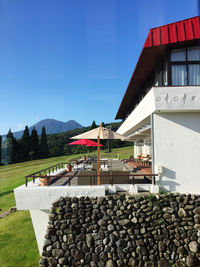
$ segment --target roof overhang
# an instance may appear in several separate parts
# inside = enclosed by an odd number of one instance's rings
[[[199,44],[200,38],[200,22],[199,24],[200,17],[198,16],[193,18],[162,26],[150,30],[141,53],[135,69],[128,86],[116,116],[115,119],[124,119],[127,115],[128,111],[130,111],[134,105],[140,92],[146,81],[151,75],[155,68],[161,60],[165,54],[167,48],[172,47],[179,47],[187,45],[192,45]]]

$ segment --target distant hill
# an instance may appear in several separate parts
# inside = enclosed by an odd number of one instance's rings
[[[54,119],[44,119],[46,120],[42,120],[35,124],[29,127],[29,131],[30,135],[33,128],[34,128],[34,126],[38,133],[38,135],[41,135],[42,127],[44,126],[47,134],[55,134],[73,130],[75,129],[82,128],[83,126],[74,120],[70,120],[66,122],[59,121]],[[14,137],[18,139],[19,139],[22,137],[24,130],[20,131],[18,131],[13,133]]]

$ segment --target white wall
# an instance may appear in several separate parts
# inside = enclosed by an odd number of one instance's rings
[[[16,206],[18,210],[47,210],[51,208],[53,202],[59,199],[61,196],[66,197],[79,197],[83,196],[94,197],[104,197],[105,195],[105,187],[103,186],[35,186],[31,186],[28,182],[28,186],[23,185],[18,187],[14,189],[15,198],[16,202]]]
[[[200,112],[189,112],[187,113],[164,113],[154,114],[154,128],[155,166],[163,166],[163,174],[161,177],[161,186],[168,190],[185,193],[187,192],[200,194],[200,176],[199,172],[200,160]],[[156,173],[157,169],[155,169]]]
[[[42,254],[43,247],[44,243],[44,238],[46,233],[48,222],[48,218],[49,210],[30,210],[30,213],[34,230],[37,242],[40,255]]]
[[[155,111],[155,110],[154,91],[151,89],[142,100],[136,107],[128,117],[119,128],[117,131],[119,134],[127,136],[134,128],[136,126],[141,122],[149,117],[151,113]]]
[[[176,86],[178,87],[172,86],[174,87],[152,87],[151,89],[139,103],[119,128],[117,132],[122,135],[128,136],[131,131],[134,131],[141,127],[143,123],[145,126],[145,121],[151,114],[157,110],[174,112],[172,111],[180,111],[184,112],[189,111],[200,111],[200,86]]]

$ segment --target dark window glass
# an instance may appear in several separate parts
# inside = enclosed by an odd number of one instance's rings
[[[173,49],[171,52],[171,61],[173,62],[182,61],[186,61],[186,49]]]
[[[188,67],[188,71],[189,85],[200,85],[200,64],[189,64]]]
[[[187,83],[187,76],[186,65],[172,65],[172,84],[173,86],[178,85],[186,85]]]
[[[200,47],[198,46],[199,47],[188,48],[188,61],[200,61]]]

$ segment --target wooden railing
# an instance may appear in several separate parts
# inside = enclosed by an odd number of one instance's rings
[[[43,178],[52,177],[50,176],[51,172],[53,172],[61,169],[68,163],[58,163],[58,164],[51,166],[45,169],[43,169],[39,171],[33,173],[26,176],[25,177],[25,184],[27,187],[28,179],[32,179],[35,184],[35,178],[41,178],[45,177]],[[48,173],[49,175],[47,176],[46,174]]]
[[[77,170],[72,173],[72,172],[65,174],[61,174],[53,175],[50,173],[58,170],[64,168],[64,167],[66,163],[60,163],[50,167],[31,174],[25,177],[25,181],[26,187],[28,183],[28,179],[32,179],[34,183],[35,182],[35,178],[46,178],[48,182],[47,183],[48,186],[50,183],[50,179],[57,178],[61,178],[65,177],[69,179],[66,181],[66,185],[70,186],[71,182],[74,177],[89,177],[90,183],[90,185],[95,185],[97,184],[96,177],[97,179],[97,174],[95,170],[91,170],[91,174],[78,174]],[[147,177],[151,177],[151,181],[149,178],[149,183],[155,184],[155,177],[159,175],[151,173],[147,174],[139,174],[131,172],[129,173],[131,174],[113,174],[111,170],[106,174],[101,174],[100,177],[109,177],[109,182],[112,186],[114,183],[114,177],[129,177],[129,180],[130,178],[132,184],[135,184],[136,180],[135,181],[135,177],[142,177],[146,178]],[[84,161],[82,161],[77,163],[77,165],[78,165]]]

